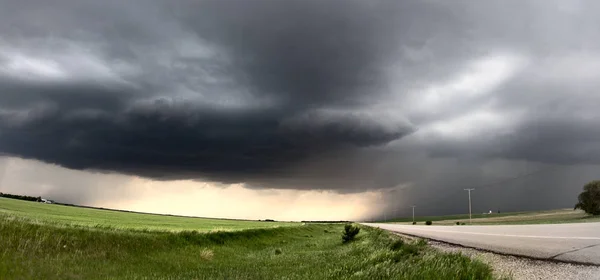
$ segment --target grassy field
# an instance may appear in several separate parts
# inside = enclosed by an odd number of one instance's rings
[[[166,230],[171,231],[194,230],[201,232],[212,231],[239,230],[270,227],[289,226],[297,225],[297,223],[268,222],[198,218],[145,214],[114,211],[39,203],[5,198],[0,198],[0,214],[3,214],[26,219],[40,223],[52,223],[62,225],[66,224],[71,225],[90,227],[98,227],[143,230]]]
[[[82,228],[52,227],[4,217],[0,227],[1,236],[0,243],[0,278],[7,279],[263,279],[493,279],[490,267],[461,255],[439,253],[429,248],[422,242],[393,246],[395,238],[387,233],[376,229],[364,228],[355,242],[345,245],[341,243],[340,235],[343,225],[312,224],[303,226],[204,234],[186,231],[177,233],[161,232],[141,232],[117,230],[92,231]]]
[[[378,229],[363,227],[356,240],[345,245],[341,241],[342,224],[287,224],[283,227],[251,229],[233,231],[209,232],[214,225],[222,227],[225,222],[234,230],[253,226],[242,221],[225,221],[206,219],[196,219],[192,222],[182,218],[114,212],[88,209],[65,209],[56,205],[44,205],[42,209],[59,209],[71,217],[79,218],[72,211],[87,213],[86,219],[72,224],[67,217],[62,217],[55,211],[47,211],[53,215],[41,215],[36,203],[31,204],[18,201],[20,211],[6,210],[8,202],[2,199],[3,211],[0,215],[0,279],[495,279],[488,265],[461,255],[441,253],[427,246],[424,241],[403,241],[398,237]],[[160,222],[155,222],[160,231],[148,230],[136,218],[149,221],[160,218]],[[111,222],[121,226],[111,227],[95,227],[99,222],[103,223],[109,219],[106,215],[116,219]],[[204,231],[172,231],[195,227]],[[52,217],[52,222],[41,222],[44,217]],[[184,225],[177,225],[178,221],[186,221]],[[230,223],[242,223],[238,227]]]
[[[560,209],[556,210],[527,212],[515,212],[484,214],[473,214],[472,225],[515,224],[534,224],[559,223],[600,222],[600,217],[595,217],[587,214],[580,210],[566,209]],[[469,223],[469,214],[464,215],[435,216],[427,217],[415,217],[415,221],[422,223],[425,221],[432,221],[437,225],[453,225],[457,222]],[[406,218],[402,219],[395,219],[387,222],[402,223],[411,223],[413,218]]]

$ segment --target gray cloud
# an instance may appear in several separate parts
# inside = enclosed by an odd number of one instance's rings
[[[358,2],[345,12],[332,5],[327,13],[308,3],[257,3],[240,10],[246,3],[228,4],[208,0],[188,8],[186,3],[169,4],[170,12],[161,12],[164,3],[152,3],[139,9],[136,5],[110,3],[105,7],[89,4],[65,5],[59,9],[45,4],[13,8],[15,13],[6,17],[18,28],[11,28],[3,50],[4,98],[2,148],[7,154],[53,162],[70,168],[108,170],[158,178],[205,178],[223,181],[237,180],[237,174],[268,173],[301,159],[309,158],[331,149],[381,145],[411,133],[414,128],[404,119],[385,119],[377,114],[354,112],[356,96],[377,92],[378,62],[392,53],[393,43],[386,47],[380,39],[388,39],[389,31],[375,34],[379,27],[392,28],[393,21],[369,22],[383,7],[364,7]],[[83,19],[93,11],[107,16]],[[361,7],[375,10],[360,16]],[[77,21],[84,21],[77,29],[70,28]],[[333,33],[338,37],[324,40]]]
[[[519,164],[502,168],[505,174],[485,173],[480,167],[499,161],[525,162],[535,166],[558,166],[573,173],[600,164],[597,103],[600,59],[597,6],[589,1],[520,1],[518,10],[504,1],[471,2],[425,1],[191,1],[104,1],[101,5],[92,1],[2,1],[0,20],[0,148],[2,154],[54,163],[68,168],[132,174],[157,179],[192,179],[231,183],[242,182],[253,188],[333,189],[343,193],[371,189],[394,189],[394,200],[409,200],[433,193],[441,197],[448,193],[440,185],[488,182],[527,171]],[[556,180],[550,181],[550,189],[581,182]]]

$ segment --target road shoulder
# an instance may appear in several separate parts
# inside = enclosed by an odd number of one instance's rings
[[[576,280],[591,279],[600,279],[600,267],[594,266],[538,260],[522,257],[503,255],[485,251],[453,245],[435,241],[430,241],[429,244],[433,247],[443,252],[456,253],[460,253],[471,258],[477,259],[491,266],[497,276],[509,276],[513,279],[517,280],[544,279],[553,280],[572,279]]]

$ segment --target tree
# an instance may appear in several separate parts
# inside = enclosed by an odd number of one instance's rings
[[[579,202],[575,205],[575,209],[580,209],[584,211],[589,214],[596,215],[600,215],[600,180],[590,182],[584,186],[583,191],[578,197]]]
[[[346,224],[342,235],[342,239],[343,243],[347,243],[354,240],[356,235],[360,232],[360,228],[358,226],[354,226],[351,224]]]

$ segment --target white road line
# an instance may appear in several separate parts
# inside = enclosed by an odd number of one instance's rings
[[[554,236],[545,236],[525,235],[503,234],[486,233],[470,232],[455,231],[433,230],[428,229],[420,231],[420,233],[434,232],[441,233],[465,234],[478,235],[490,236],[511,237],[526,238],[549,239],[565,239],[586,240],[600,240],[600,237],[576,237]],[[402,229],[395,228],[391,227],[383,227],[379,226],[380,228],[397,231],[402,231]],[[404,232],[408,233],[415,232],[409,230]]]

